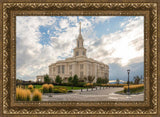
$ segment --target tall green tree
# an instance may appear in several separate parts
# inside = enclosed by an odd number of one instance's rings
[[[110,81],[106,78],[104,80],[103,78],[103,83],[106,84]]]
[[[61,84],[62,82],[62,78],[58,75],[57,74],[55,81],[57,84]]]
[[[51,80],[50,79],[48,74],[47,73],[44,77],[44,82],[46,83],[50,83]]]
[[[140,78],[139,76],[135,76],[134,79],[134,84],[139,84],[141,79]]]
[[[101,84],[102,83],[102,79],[99,77],[98,77],[96,82],[97,84]]]
[[[78,83],[78,76],[76,75],[74,75],[72,82],[75,87]]]
[[[95,78],[94,76],[90,76],[89,74],[88,78],[88,82],[91,83],[92,83]]]
[[[98,77],[96,83],[99,84],[103,84],[101,83],[105,84],[109,82],[110,81],[106,78],[103,78],[103,80],[100,76],[99,79]]]
[[[84,82],[87,82],[87,77],[84,77]]]
[[[73,78],[72,77],[71,75],[68,79],[68,83],[72,83]]]

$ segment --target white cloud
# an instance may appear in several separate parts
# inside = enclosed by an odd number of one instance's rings
[[[110,19],[114,17],[115,16],[106,16],[108,17],[104,16],[97,17],[99,16],[95,17],[94,21],[96,22],[94,23],[98,23],[101,22],[102,23],[106,21],[107,19],[109,22]]]
[[[64,19],[61,19],[61,22],[60,20],[59,24],[62,29],[68,27],[69,25],[68,20]]]
[[[143,48],[144,32],[143,17],[139,17],[138,19],[137,17],[133,19],[123,23],[127,24],[126,25],[122,31],[118,31],[114,33],[107,35],[103,35],[101,39],[97,40],[101,44],[92,45],[90,46],[91,50],[95,50],[94,51],[90,51],[89,56],[94,58],[100,61],[103,61],[108,64],[111,63],[117,63],[123,66],[133,63],[142,62],[143,60],[144,51]],[[137,51],[137,47],[139,47],[139,48]],[[98,53],[99,54],[94,54],[94,53]],[[137,57],[140,59],[136,59]],[[135,39],[136,41],[136,42],[134,41]],[[133,60],[134,58],[134,61],[131,60]]]
[[[39,42],[41,35],[41,34],[39,31],[39,27],[45,25],[51,25],[55,23],[56,19],[52,17],[47,18],[45,17],[34,17],[36,16],[30,17],[17,16],[16,21],[16,38],[17,46],[16,44],[17,51],[16,55],[17,63],[16,61],[17,67],[16,65],[17,71],[16,69],[17,75],[17,77],[20,77],[28,79],[34,79],[36,74],[43,72],[44,73],[48,72],[47,68],[49,63],[46,59],[50,58],[54,59],[54,57],[50,56],[53,54],[49,54],[52,52],[52,48],[50,47],[43,47]],[[41,70],[45,68],[47,69],[43,70]],[[48,49],[45,49],[46,48]]]
[[[17,77],[25,79],[35,79],[36,75],[40,75],[48,73],[48,65],[57,61],[59,56],[63,58],[70,57],[74,54],[71,52],[76,45],[76,39],[78,35],[79,27],[79,22],[77,17],[68,17],[65,19],[58,20],[54,17],[39,17],[33,16],[25,17],[21,16],[16,18],[16,22],[17,48]],[[117,63],[123,66],[131,63],[143,61],[143,17],[139,17],[126,21],[124,26],[124,30],[115,32],[107,35],[103,35],[101,38],[97,38],[96,34],[94,30],[94,24],[97,23],[107,21],[113,17],[94,17],[90,20],[84,17],[78,17],[82,25],[82,34],[84,38],[84,44],[87,49],[87,53],[88,57],[92,57],[92,58],[103,62],[108,64],[111,63]],[[49,29],[45,33],[49,35],[51,41],[49,45],[43,45],[39,43],[41,37],[43,33],[39,31],[40,26],[46,26],[49,25],[55,28],[56,32]],[[59,24],[59,28],[57,24]],[[72,24],[73,26],[69,25]]]
[[[74,24],[77,23],[77,17],[75,16],[70,16],[69,18],[68,16],[69,22],[70,23]]]

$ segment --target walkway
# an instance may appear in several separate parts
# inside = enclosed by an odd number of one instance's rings
[[[53,94],[53,93],[49,95],[42,95],[42,101],[143,101],[144,99],[144,93],[139,94],[135,95],[127,95],[115,94],[115,92],[123,90],[123,88],[101,88],[101,89],[100,91],[100,87],[98,87],[97,91],[94,87],[93,92],[90,88],[87,92],[87,89],[83,90],[83,92],[80,91],[82,90],[74,90],[74,93],[60,94]],[[50,97],[51,96],[53,97]]]

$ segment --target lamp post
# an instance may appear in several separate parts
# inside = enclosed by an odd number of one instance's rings
[[[127,70],[128,74],[128,94],[130,94],[129,85],[129,77],[130,69]]]

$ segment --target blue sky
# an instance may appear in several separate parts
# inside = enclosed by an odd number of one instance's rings
[[[27,80],[34,80],[36,77],[36,75],[42,75],[48,73],[48,66],[52,63],[73,56],[73,49],[76,45],[76,39],[78,35],[79,23],[80,21],[82,25],[82,35],[84,39],[84,45],[87,50],[87,56],[89,57],[108,64],[110,68],[109,77],[110,81],[118,78],[122,80],[127,80],[127,69],[131,69],[131,80],[135,75],[143,76],[144,70],[143,64],[144,60],[144,20],[143,16],[16,16],[16,26],[17,56],[17,63],[16,61],[17,66],[16,70],[17,74],[17,78]]]

